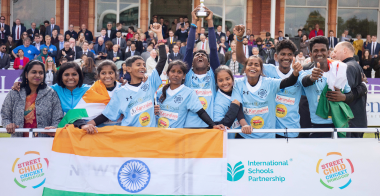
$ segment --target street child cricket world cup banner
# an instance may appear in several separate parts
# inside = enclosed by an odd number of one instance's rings
[[[43,194],[45,196],[53,196],[68,195],[72,196],[111,195],[178,195],[226,195],[226,189],[227,159],[224,152],[226,133],[215,129],[211,130],[171,129],[120,127],[107,127],[98,129],[100,133],[88,134],[82,130],[70,126],[66,128],[57,130],[50,156],[49,172]]]

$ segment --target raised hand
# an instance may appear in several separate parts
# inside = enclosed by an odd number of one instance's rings
[[[196,14],[200,9],[200,6],[198,6],[191,12],[192,18],[192,23],[195,24],[196,24],[196,23],[199,19]]]
[[[303,66],[298,62],[292,64],[293,72],[294,76],[298,76],[300,71],[304,70],[303,69]]]
[[[237,37],[243,37],[245,32],[245,26],[243,25],[236,25],[235,28],[235,33]]]
[[[319,79],[320,77],[321,79],[323,75],[323,71],[324,70],[320,69],[320,64],[318,61],[317,66],[318,67],[313,68],[312,74],[310,78],[312,81],[313,82]]]
[[[155,24],[151,24],[150,27],[153,32],[157,34],[160,33],[162,34],[162,26],[158,23],[153,23]]]
[[[206,20],[213,20],[213,13],[210,9],[205,6],[204,7],[204,8],[208,15],[205,19]]]

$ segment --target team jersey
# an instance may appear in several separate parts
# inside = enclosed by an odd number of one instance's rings
[[[253,87],[249,84],[246,77],[243,78],[243,80],[235,81],[235,85],[231,99],[234,100],[238,100],[242,104],[245,120],[251,125],[253,129],[276,129],[276,117],[275,112],[270,111],[275,111],[276,105],[275,99],[277,94],[280,90],[280,84],[282,80],[273,78],[265,77],[260,76],[258,83]],[[253,131],[253,133],[249,134],[240,133],[243,138],[275,138],[275,133],[261,133]]]
[[[275,110],[276,116],[276,129],[295,128],[300,128],[299,104],[303,89],[302,85],[299,79],[296,84],[292,86],[280,90],[276,95],[275,102],[276,100],[276,106]],[[264,64],[264,69],[263,71],[264,75],[271,78],[282,79],[288,78],[293,72],[292,68],[287,74],[283,74],[279,69],[279,66],[275,66],[271,64]],[[297,137],[299,133],[288,133],[288,137]],[[275,133],[282,136],[285,136],[283,132]],[[299,73],[301,75],[303,71]]]
[[[195,74],[192,69],[186,74],[185,85],[186,86],[194,90],[198,97],[201,104],[202,104],[203,108],[207,113],[213,120],[213,108],[214,98],[216,90],[216,85],[214,76],[214,72],[210,69],[206,74],[200,75]],[[196,113],[189,113],[186,119],[185,127],[209,127]]]
[[[315,81],[313,85],[304,88],[305,93],[309,104],[309,108],[310,112],[311,122],[315,124],[333,124],[332,120],[331,118],[325,119],[322,118],[317,115],[316,116],[316,112],[320,96],[323,90],[327,83],[327,78],[323,76],[323,77],[316,81]],[[304,71],[304,73],[299,77],[299,81],[303,81],[301,80],[306,76],[313,73],[311,68],[310,70]],[[348,93],[352,90],[351,89],[347,82],[343,89],[343,93]]]
[[[174,90],[167,89],[166,94],[166,98],[163,103],[159,103],[160,107],[157,123],[157,127],[162,128],[183,128],[185,124],[186,118],[189,113],[193,113],[197,115],[196,113],[203,108],[203,107],[199,101],[198,97],[195,92],[195,91],[183,85]],[[157,99],[161,98],[162,92],[162,87],[157,93]]]
[[[105,109],[102,114],[112,121],[117,121],[122,113],[124,116],[121,123],[122,126],[147,127],[156,127],[156,120],[154,114],[154,96],[156,91],[162,82],[157,70],[153,70],[152,74],[147,81],[140,84],[140,86],[136,87],[127,84],[115,91],[110,101]]]
[[[214,121],[216,121],[217,122],[222,120],[225,116],[231,104],[231,96],[227,95],[224,93],[219,89],[216,94],[215,99],[216,100],[214,103]],[[232,126],[229,128],[234,129],[240,129],[241,127],[237,119],[236,119]],[[228,139],[231,139],[235,138],[235,133],[228,133]]]
[[[24,54],[24,56],[28,58],[30,61],[34,59],[34,58],[40,54],[40,52],[35,46],[31,45],[30,45],[27,47],[23,46],[25,45],[21,45],[19,46],[14,49],[13,50],[14,53],[17,54],[19,49],[23,50]]]

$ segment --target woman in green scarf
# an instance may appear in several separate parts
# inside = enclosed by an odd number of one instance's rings
[[[45,60],[49,57],[48,54],[48,48],[46,47],[42,47],[41,49],[42,53],[41,51],[40,55],[37,56],[37,60],[39,60],[39,61],[44,63],[45,65]]]

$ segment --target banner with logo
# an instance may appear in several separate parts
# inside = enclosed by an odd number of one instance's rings
[[[0,70],[0,106],[2,105],[7,94],[15,82],[18,81],[21,74],[23,70]],[[1,117],[0,119],[0,125],[1,123]]]
[[[228,142],[228,170],[227,174],[228,184],[228,195],[239,196],[264,195],[306,195],[310,196],[333,195],[340,195],[351,196],[364,195],[368,196],[379,195],[378,187],[380,175],[380,145],[377,139],[288,139],[273,139],[239,140],[235,139]]]

